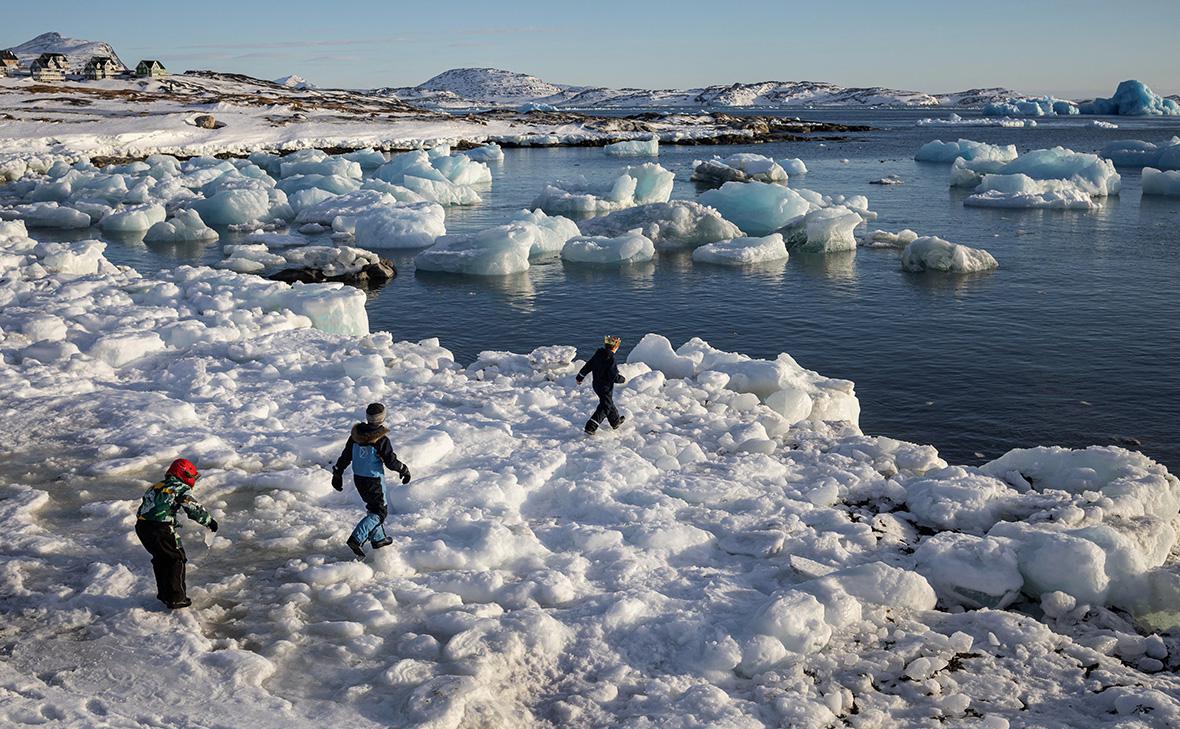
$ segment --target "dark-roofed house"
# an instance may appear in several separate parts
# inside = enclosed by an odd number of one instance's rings
[[[0,76],[4,76],[12,73],[19,69],[20,65],[19,58],[10,50],[4,49],[0,51]]]
[[[150,78],[162,78],[168,74],[162,63],[157,60],[141,60],[136,67],[136,76]]]
[[[68,62],[65,54],[55,53],[42,53],[30,66],[31,75],[35,80],[44,81],[64,80],[65,74],[68,68]]]
[[[83,74],[87,79],[96,80],[108,79],[117,76],[121,70],[111,57],[107,56],[93,56],[86,64],[84,68]]]

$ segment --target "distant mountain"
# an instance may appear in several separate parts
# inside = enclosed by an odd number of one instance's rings
[[[445,107],[485,106],[520,106],[526,104],[545,104],[563,108],[721,108],[835,106],[977,106],[1015,95],[1012,91],[1000,88],[977,89],[936,95],[881,87],[849,88],[825,82],[793,82],[771,81],[710,86],[685,90],[591,87],[549,83],[535,76],[492,68],[462,68],[446,71],[415,87],[380,89],[380,93],[413,103]]]
[[[297,90],[317,89],[318,87],[297,74],[290,75],[274,79],[274,83]]]
[[[421,92],[448,92],[464,99],[513,103],[561,94],[564,88],[546,82],[534,76],[491,68],[461,68],[445,71],[414,88]]]
[[[61,53],[65,55],[71,71],[80,72],[92,56],[109,56],[121,68],[127,68],[111,46],[103,42],[67,38],[56,32],[47,32],[10,49],[26,67],[43,53]]]

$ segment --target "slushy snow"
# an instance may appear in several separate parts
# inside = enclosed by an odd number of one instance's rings
[[[691,339],[679,347],[648,334],[628,352],[617,398],[636,426],[587,441],[577,427],[596,400],[572,380],[581,363],[573,346],[544,346],[530,353],[486,352],[465,368],[436,340],[404,343],[368,330],[363,293],[337,285],[288,285],[225,271],[184,267],[146,278],[105,261],[99,242],[37,243],[20,222],[0,223],[0,371],[6,456],[0,481],[7,640],[0,668],[0,721],[78,726],[163,724],[409,726],[872,726],[1166,726],[1180,720],[1174,637],[1141,634],[1127,618],[1175,607],[1180,586],[1165,561],[1174,545],[1180,481],[1147,457],[1116,448],[1018,450],[980,467],[950,467],[933,448],[860,433],[854,385],[806,369],[788,355],[757,360]],[[184,527],[193,610],[169,616],[155,604],[149,558],[129,535],[142,492],[179,453],[198,461],[203,473],[197,492],[223,524],[208,543]],[[415,474],[411,484],[390,488],[389,547],[357,562],[341,543],[362,508],[354,492],[334,493],[327,468],[366,401],[391,402],[390,437]],[[184,692],[139,689],[184,667]],[[79,453],[79,428],[95,446]]]

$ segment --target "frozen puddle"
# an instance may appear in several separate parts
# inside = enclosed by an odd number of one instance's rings
[[[336,285],[288,286],[230,272],[183,268],[149,279],[105,261],[101,243],[36,244],[10,222],[0,225],[0,437],[6,448],[0,471],[0,606],[0,723],[93,726],[755,727],[1080,726],[1164,727],[1180,722],[1177,637],[1136,632],[1132,614],[1164,621],[1180,600],[1174,557],[1180,482],[1144,456],[1113,448],[1017,451],[980,468],[949,467],[933,448],[860,433],[853,383],[823,377],[790,359],[755,360],[692,340],[678,347],[656,335],[631,343],[618,400],[629,422],[588,440],[579,429],[595,403],[589,388],[573,386],[573,347],[546,347],[525,355],[490,351],[465,369],[437,341],[403,342],[367,330],[362,294]],[[197,492],[223,525],[216,537],[186,528],[193,610],[167,615],[157,607],[147,555],[132,536],[134,503],[178,452],[198,462],[204,475]],[[357,563],[342,543],[362,509],[353,489],[333,492],[328,472],[351,423],[372,399],[387,403],[392,441],[415,475],[408,487],[392,487],[391,546]]]

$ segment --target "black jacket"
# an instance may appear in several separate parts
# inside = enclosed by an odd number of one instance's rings
[[[353,462],[353,443],[374,446],[383,465],[390,470],[404,476],[408,470],[407,466],[398,459],[387,436],[388,429],[383,426],[377,426],[364,423],[357,423],[353,428],[340,456],[335,464],[334,472],[339,475]]]
[[[593,380],[592,385],[595,392],[599,394],[608,394],[612,392],[615,384],[621,384],[626,381],[619,373],[614,352],[605,347],[600,347],[583,367],[578,374],[579,383],[588,373],[593,373]]]

